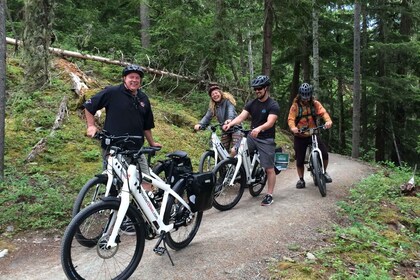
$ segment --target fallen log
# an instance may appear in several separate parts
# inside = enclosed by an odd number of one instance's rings
[[[50,47],[49,50],[53,54],[61,56],[73,57],[88,60],[92,60],[115,65],[126,66],[132,63],[124,62],[119,60],[115,60],[99,56],[84,54],[77,52],[65,50],[57,48]],[[208,81],[201,80],[201,79],[196,77],[186,76],[164,71],[142,66],[144,68],[145,72],[149,73],[163,76],[167,76],[179,79],[186,80],[199,83],[207,83]],[[23,45],[22,41],[7,37],[6,38],[6,43],[14,45]]]

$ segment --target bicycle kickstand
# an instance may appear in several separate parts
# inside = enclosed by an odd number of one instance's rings
[[[167,248],[166,243],[166,233],[162,233],[160,236],[158,241],[153,250],[155,253],[161,256],[166,252],[169,258],[172,265],[173,267],[174,265],[174,263]],[[163,240],[163,247],[159,246],[160,245]]]

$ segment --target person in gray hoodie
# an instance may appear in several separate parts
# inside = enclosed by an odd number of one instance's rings
[[[233,95],[227,92],[223,92],[217,84],[211,84],[208,89],[208,93],[210,97],[209,107],[206,113],[199,123],[194,126],[194,130],[199,130],[209,125],[213,117],[216,117],[218,123],[222,125],[227,124],[237,116],[237,113],[235,109],[236,101],[233,96]],[[237,128],[233,128],[225,132],[222,129],[221,141],[224,146],[230,153],[232,155],[236,154],[235,148],[235,144],[242,138],[242,134]]]

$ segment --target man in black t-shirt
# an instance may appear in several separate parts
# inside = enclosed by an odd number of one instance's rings
[[[112,136],[119,136],[127,135],[145,137],[150,146],[154,146],[161,147],[162,145],[154,141],[151,130],[154,126],[154,119],[150,102],[147,96],[141,89],[142,80],[144,76],[144,71],[139,65],[127,65],[122,72],[123,83],[119,85],[107,87],[89,99],[84,103],[87,126],[87,135],[93,137],[98,130],[95,124],[95,120],[94,116],[97,111],[103,108],[107,111],[103,129]],[[149,174],[149,169],[147,162],[143,154],[140,164],[143,173]],[[132,149],[139,149],[143,146],[144,138],[125,148]],[[151,187],[143,182],[145,190]],[[106,149],[105,143],[102,143],[102,148]]]
[[[270,80],[268,76],[262,75],[255,78],[251,84],[256,94],[257,98],[248,102],[241,113],[229,123],[222,127],[225,131],[231,128],[231,127],[244,121],[251,115],[251,127],[252,131],[248,134],[247,143],[250,151],[257,149],[259,154],[261,166],[265,169],[267,176],[267,183],[268,189],[266,195],[261,203],[262,206],[267,206],[272,204],[273,200],[272,196],[276,180],[276,175],[274,167],[275,141],[275,124],[280,111],[278,103],[269,96],[269,92]]]

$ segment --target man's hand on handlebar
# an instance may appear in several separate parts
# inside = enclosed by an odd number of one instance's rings
[[[329,121],[324,124],[325,129],[328,129],[332,127],[332,121]]]
[[[231,123],[227,123],[229,124],[224,124],[222,127],[222,128],[224,131],[228,131],[231,127]]]

